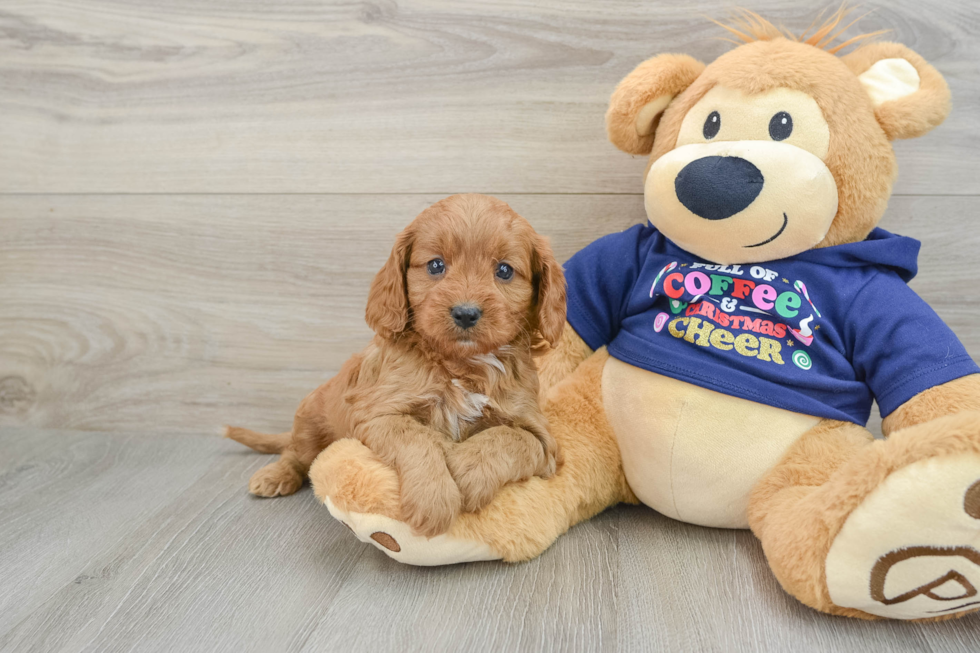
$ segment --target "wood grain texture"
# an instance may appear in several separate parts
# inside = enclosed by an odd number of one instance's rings
[[[243,650],[297,650],[290,642],[304,633],[322,604],[329,602],[360,555],[368,552],[342,528],[332,528],[329,517],[308,493],[278,503],[253,499],[245,490],[248,476],[264,461],[262,456],[248,455],[217,437],[174,437],[170,443],[163,439],[99,434],[73,438],[63,432],[46,436],[74,442],[80,439],[96,451],[111,452],[112,459],[100,466],[91,466],[84,456],[66,456],[55,447],[44,447],[37,431],[5,431],[0,439],[3,478],[34,486],[18,506],[2,505],[0,519],[28,519],[33,527],[12,535],[4,532],[4,549],[25,550],[21,560],[4,558],[4,579],[31,586],[30,602],[16,595],[10,599],[16,609],[0,611],[0,651],[22,651]],[[54,493],[21,470],[32,465],[55,469],[63,485]],[[31,541],[47,531],[46,547],[61,554],[54,560]],[[70,505],[64,505],[66,494],[73,495]],[[12,440],[17,453],[8,451]],[[44,473],[32,477],[47,480]]]
[[[620,647],[625,651],[792,651],[796,653],[835,651],[889,652],[896,651],[972,651],[980,648],[980,617],[973,615],[957,621],[926,625],[895,622],[873,622],[832,618],[810,609],[783,592],[768,567],[759,541],[748,531],[702,528],[672,520],[643,507],[619,507]]]
[[[0,197],[0,399],[0,424],[90,430],[119,430],[137,433],[211,431],[229,421],[271,429],[287,429],[298,402],[371,338],[362,316],[369,282],[386,258],[395,233],[437,196],[383,196],[118,196]],[[894,197],[883,226],[924,240],[919,275],[912,285],[956,331],[974,356],[980,358],[980,288],[973,281],[980,236],[971,226],[980,208],[980,198],[968,197]],[[642,197],[634,196],[516,196],[501,196],[551,239],[561,260],[594,239],[643,219]]]
[[[342,362],[366,344],[372,335],[364,323],[364,304],[370,282],[387,257],[396,232],[439,196],[240,196],[0,197],[0,411],[0,424],[26,424],[62,428],[143,432],[212,430],[227,421],[238,421],[262,428],[288,428],[298,401],[337,370]],[[508,199],[553,240],[562,259],[603,233],[623,228],[644,215],[639,197],[522,196]]]
[[[264,429],[286,429],[298,401],[370,338],[362,314],[369,284],[399,229],[428,204],[454,191],[497,193],[549,237],[562,260],[596,238],[644,219],[640,180],[646,158],[622,155],[606,142],[602,117],[613,86],[636,64],[657,52],[680,51],[711,61],[730,47],[704,15],[722,18],[734,3],[654,0],[418,1],[196,0],[3,0],[0,14],[0,652],[425,650],[644,651],[980,651],[980,616],[940,624],[870,623],[827,617],[798,604],[778,587],[752,534],[687,526],[640,507],[619,507],[572,529],[541,557],[523,565],[484,563],[433,569],[404,567],[357,541],[305,491],[269,502],[247,496],[246,479],[268,459],[206,433],[231,420]],[[873,0],[854,31],[885,29],[937,66],[952,87],[955,109],[945,124],[922,139],[896,143],[901,173],[883,227],[924,241],[915,288],[957,332],[975,358],[980,357],[977,214],[980,209],[980,41],[980,5],[970,0]],[[790,0],[758,0],[751,8],[798,31],[812,22],[816,9]]]
[[[493,193],[542,192],[638,193],[644,160],[619,153],[605,140],[603,116],[613,86],[639,62],[659,52],[681,51],[709,62],[731,47],[705,15],[725,18],[728,2],[678,3],[667,0],[564,0],[460,2],[445,0],[346,2],[191,0],[6,0],[0,7],[0,192],[207,192],[398,192],[447,194],[463,190]],[[852,28],[856,31],[891,30],[888,36],[915,49],[947,76],[954,95],[954,112],[945,124],[925,138],[898,144],[902,170],[897,189],[902,194],[967,194],[980,192],[977,156],[980,145],[975,117],[980,98],[979,42],[980,6],[972,0],[871,0],[860,9],[874,11]],[[756,0],[751,8],[799,32],[817,16],[817,6],[786,0]]]
[[[247,476],[267,460],[216,437],[177,435],[165,439],[120,433],[79,433],[9,428],[0,431],[0,576],[5,580],[0,615],[0,651],[19,653],[149,651],[493,651],[889,651],[976,651],[980,645],[980,616],[936,624],[870,623],[827,616],[802,606],[782,591],[767,568],[759,543],[748,532],[701,528],[671,520],[642,507],[619,507],[574,528],[536,561],[515,565],[493,562],[434,568],[402,566],[357,540],[317,503],[308,489],[288,498],[261,501],[245,493]]]

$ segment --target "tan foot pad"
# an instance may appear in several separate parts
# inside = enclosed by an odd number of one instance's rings
[[[858,609],[882,617],[898,619],[931,618],[980,609],[980,455],[962,455],[924,460],[895,471],[851,513],[832,545],[826,563],[827,583],[831,599],[838,606]]]
[[[444,534],[431,538],[415,535],[407,524],[379,514],[348,512],[340,509],[327,497],[324,502],[331,515],[352,530],[359,540],[373,545],[398,562],[421,566],[433,566],[478,561],[502,559],[487,544],[477,541],[460,539]]]

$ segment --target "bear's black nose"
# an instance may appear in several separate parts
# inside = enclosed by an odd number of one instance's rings
[[[677,175],[675,181],[675,192],[680,202],[693,213],[708,220],[719,220],[729,218],[749,206],[761,192],[764,182],[763,175],[757,167],[747,160],[739,157],[707,156],[693,161],[685,166]]]
[[[482,311],[478,307],[468,304],[455,305],[451,310],[451,315],[455,323],[462,329],[468,329],[475,325],[482,315]]]

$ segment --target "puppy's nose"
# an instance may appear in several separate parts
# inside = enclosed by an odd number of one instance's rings
[[[694,214],[709,220],[719,220],[728,218],[748,207],[762,191],[764,179],[760,170],[748,160],[739,157],[727,156],[707,156],[690,162],[675,177],[675,192],[680,202]]]
[[[451,308],[451,315],[457,325],[461,328],[468,329],[475,325],[482,315],[481,309],[471,304],[460,304]]]

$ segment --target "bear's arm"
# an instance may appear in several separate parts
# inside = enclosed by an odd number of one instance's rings
[[[971,374],[928,389],[914,396],[886,417],[882,423],[882,433],[887,436],[893,432],[947,415],[965,411],[980,411],[980,374]]]
[[[896,275],[889,272],[879,274],[865,285],[847,314],[848,333],[855,370],[866,382],[874,394],[883,418],[883,431],[886,435],[893,431],[961,411],[980,409],[980,370],[956,336],[935,311]]]
[[[581,250],[564,264],[564,273],[567,285],[568,317],[560,343],[537,359],[541,397],[546,395],[550,388],[569,375],[596,349],[611,342],[618,331],[626,303],[640,270],[642,255],[655,231],[650,225],[635,225],[629,229],[600,238]]]
[[[545,397],[552,387],[573,372],[579,365],[594,352],[575,331],[570,324],[566,322],[561,338],[557,346],[535,359],[539,378],[540,395]]]

